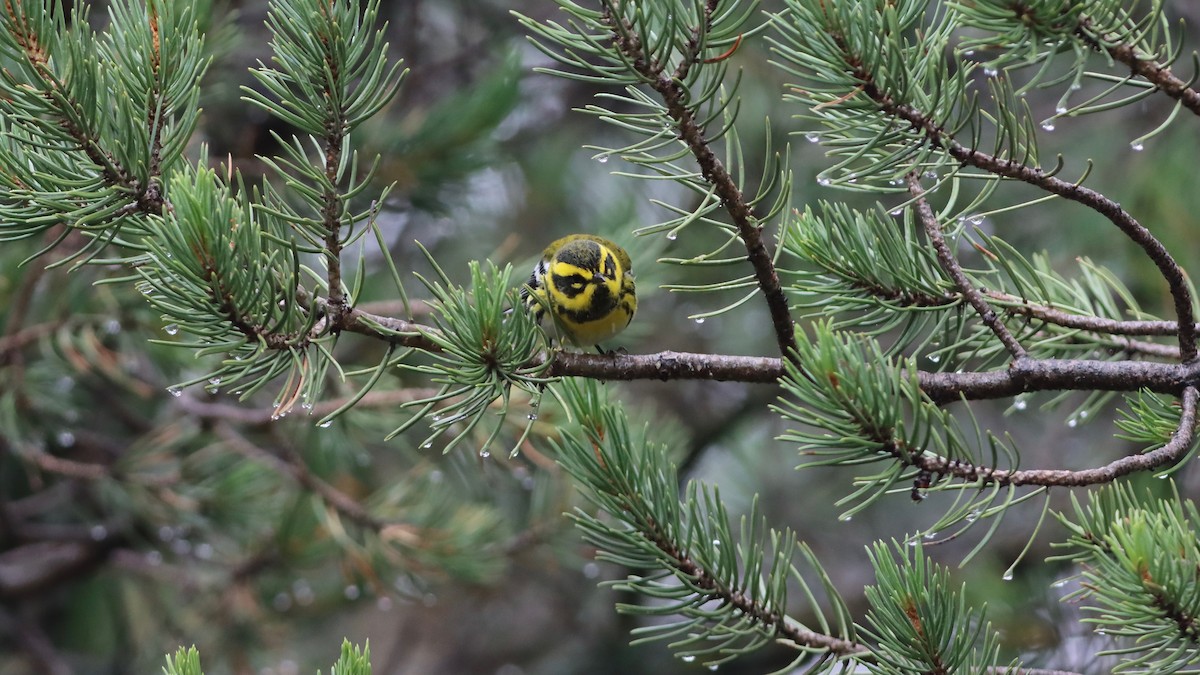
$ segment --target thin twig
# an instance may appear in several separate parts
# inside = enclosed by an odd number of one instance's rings
[[[25,347],[58,330],[68,323],[68,319],[58,319],[53,321],[41,323],[22,328],[12,333],[7,333],[0,338],[0,366],[11,362],[20,357],[15,353]]]
[[[649,58],[642,49],[643,39],[633,32],[632,28],[605,8],[605,19],[612,30],[612,41],[636,71],[662,99],[679,132],[679,137],[691,151],[705,179],[712,185],[736,227],[747,251],[747,258],[755,272],[755,277],[767,303],[778,345],[785,358],[793,359],[797,346],[794,326],[774,263],[762,236],[762,228],[736,182],[711,148],[694,110],[688,105],[689,93],[674,73],[666,73],[663,65]]]
[[[1095,338],[1066,337],[1074,344],[1090,344],[1097,348],[1119,351],[1132,356],[1145,356],[1175,361],[1181,360],[1179,346],[1129,338],[1124,336],[1174,336],[1178,334],[1178,322],[1158,320],[1120,320],[1073,313],[1030,301],[1022,297],[998,291],[980,289],[981,294],[1005,315],[1036,319],[1042,323],[1096,334]],[[935,294],[915,292],[888,287],[859,280],[853,287],[883,301],[891,308],[955,308],[964,300],[958,293]],[[1041,333],[1040,328],[1029,336],[1036,339]],[[1062,333],[1057,333],[1054,338],[1061,339]]]
[[[1056,177],[1039,168],[1031,167],[1012,159],[1002,159],[961,144],[929,115],[906,103],[899,102],[875,83],[873,74],[857,61],[857,55],[847,53],[853,76],[862,82],[862,91],[884,112],[906,122],[923,133],[928,143],[943,150],[960,162],[1006,178],[1016,179],[1090,208],[1106,218],[1142,249],[1167,282],[1173,301],[1177,322],[1181,356],[1184,361],[1193,361],[1197,356],[1197,328],[1192,306],[1193,298],[1185,273],[1159,239],[1116,202],[1099,192]]]
[[[360,503],[310,472],[299,458],[292,456],[284,457],[260,447],[239,433],[233,427],[221,421],[215,427],[216,432],[232,449],[253,460],[267,464],[280,473],[291,478],[309,491],[319,496],[323,501],[345,517],[365,528],[378,532],[389,524],[371,515]]]
[[[984,325],[990,329],[1005,347],[1015,360],[1026,357],[1026,351],[1007,328],[976,286],[970,281],[947,244],[940,225],[925,197],[925,193],[916,174],[911,172],[906,178],[909,192],[915,199],[916,212],[923,225],[926,235],[934,249],[942,269],[949,275],[965,298],[979,316]]]
[[[441,346],[434,340],[430,339],[429,335],[441,335],[437,329],[410,321],[368,312],[360,308],[347,308],[342,315],[341,330],[360,334],[376,338],[398,346],[412,347],[431,352],[442,352]],[[304,287],[298,287],[296,293],[297,301],[304,309],[328,316],[331,302],[325,298],[312,296]]]
[[[113,476],[107,465],[81,462],[54,456],[44,452],[33,452],[30,456],[34,463],[41,469],[48,472],[69,477],[87,480],[99,480]]]
[[[1109,335],[1142,336],[1177,336],[1179,327],[1178,322],[1161,320],[1119,320],[1087,315],[1076,314],[1044,305],[1030,302],[1021,297],[997,291],[983,291],[985,297],[1003,303],[1003,309],[1007,312],[1035,318],[1055,325]]]
[[[1138,49],[1134,45],[1113,41],[1111,35],[1101,35],[1094,32],[1093,20],[1085,17],[1080,22],[1075,34],[1096,50],[1105,52],[1115,60],[1129,67],[1132,73],[1142,77],[1168,96],[1176,100],[1183,106],[1195,114],[1200,115],[1200,92],[1190,87],[1191,82],[1186,82],[1174,75],[1169,65],[1164,65]]]
[[[889,446],[890,451],[899,458],[922,470],[943,476],[949,476],[966,481],[977,481],[1008,486],[1048,486],[1077,487],[1110,483],[1123,476],[1136,472],[1149,471],[1168,466],[1180,460],[1188,453],[1196,436],[1198,389],[1190,385],[1183,390],[1180,421],[1170,440],[1161,447],[1147,453],[1124,456],[1101,467],[1079,470],[1052,469],[1004,470],[978,466],[944,457],[921,454],[913,456],[905,447]]]
[[[707,0],[703,13],[701,24],[692,28],[692,33],[682,51],[680,61],[674,72],[674,78],[682,82],[688,75],[692,66],[700,61],[699,57],[703,49],[704,38],[711,27],[711,22],[713,14],[716,10],[719,0]]]

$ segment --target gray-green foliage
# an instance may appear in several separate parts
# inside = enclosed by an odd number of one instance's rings
[[[832,651],[843,656],[853,652],[854,628],[848,612],[811,552],[792,532],[769,529],[755,508],[735,526],[716,488],[691,481],[682,489],[667,446],[657,442],[648,428],[632,428],[620,406],[609,402],[594,381],[563,382],[567,407],[581,417],[554,445],[560,463],[576,481],[591,507],[577,509],[573,516],[585,539],[598,549],[597,559],[621,566],[630,572],[624,580],[609,582],[615,588],[653,599],[653,603],[623,603],[617,611],[643,616],[668,618],[668,622],[651,624],[634,632],[638,642],[665,640],[684,661],[698,660],[713,667],[760,648],[779,636],[795,642],[798,650],[797,662]],[[789,584],[799,584],[806,612],[816,617],[817,628],[811,629],[789,615]],[[811,587],[793,561],[798,553],[806,568],[818,576],[817,586],[831,603],[832,625]]]
[[[949,570],[929,561],[920,548],[893,543],[892,547],[878,542],[869,552],[879,582],[864,589],[871,608],[866,617],[865,633],[873,637],[880,645],[866,665],[867,672],[894,675],[923,671],[935,663],[939,673],[976,673],[989,671],[1000,662],[997,636],[983,619],[982,610],[976,612],[966,605],[964,589],[954,591]],[[1007,669],[996,668],[994,672],[1014,672],[1014,664]]]
[[[1058,515],[1071,535],[1061,546],[1068,551],[1061,556],[1081,566],[1080,587],[1066,597],[1081,604],[1096,632],[1124,639],[1120,646],[1105,650],[1100,655],[1119,654],[1121,661],[1115,672],[1196,672],[1200,651],[1195,617],[1200,611],[1200,583],[1195,576],[1200,553],[1197,536],[1200,517],[1193,501],[1181,501],[1176,491],[1160,497],[1119,484],[1092,493],[1086,506],[1073,497],[1071,512]]]
[[[598,559],[625,570],[611,586],[649,600],[617,607],[646,621],[635,633],[638,641],[662,640],[682,659],[714,666],[774,644],[815,672],[996,672],[1010,667],[996,634],[923,550],[906,545],[946,529],[954,539],[981,523],[989,524],[969,558],[983,548],[1011,507],[1040,498],[1046,517],[1050,490],[1105,484],[1135,470],[1169,471],[1191,457],[1196,426],[1194,294],[1184,272],[1150,231],[1112,199],[1080,185],[1090,167],[1065,180],[1066,158],[1044,164],[1030,91],[1064,89],[1051,118],[1101,112],[1161,93],[1174,99],[1166,122],[1200,106],[1200,94],[1169,71],[1181,50],[1161,4],[1099,0],[932,2],[928,0],[788,0],[766,13],[756,0],[558,0],[563,20],[517,19],[558,67],[541,70],[593,88],[597,102],[582,109],[623,135],[618,143],[587,145],[599,158],[625,161],[624,177],[677,187],[655,202],[667,215],[636,232],[700,241],[704,252],[665,261],[720,270],[721,282],[673,286],[696,294],[739,290],[741,299],[695,315],[714,318],[763,296],[780,358],[755,362],[781,378],[776,412],[789,427],[779,438],[806,458],[801,467],[871,467],[852,482],[845,519],[883,500],[950,493],[937,520],[899,545],[868,547],[875,575],[866,616],[857,621],[813,552],[792,529],[772,527],[756,506],[739,519],[712,484],[680,481],[673,458],[682,442],[659,429],[633,423],[599,381],[656,376],[645,355],[561,353],[522,310],[512,267],[471,261],[464,286],[419,244],[389,241],[382,224],[392,189],[376,185],[377,158],[359,156],[363,124],[392,104],[406,71],[387,56],[377,1],[274,0],[267,20],[274,59],[257,67],[245,100],[286,125],[261,184],[212,166],[191,144],[206,58],[196,17],[179,3],[117,1],[105,30],[94,34],[81,9],[69,17],[54,3],[13,0],[0,15],[0,183],[1,239],[82,237],[65,259],[133,268],[106,284],[133,283],[176,338],[161,341],[197,357],[172,390],[203,384],[253,401],[260,391],[275,392],[270,419],[327,404],[314,422],[417,443],[515,459],[528,442],[548,451],[584,496],[571,516]],[[342,560],[365,585],[414,589],[444,574],[478,583],[502,577],[505,523],[495,512],[443,489],[421,454],[368,495],[349,496],[318,471],[351,455],[296,452],[286,438],[248,439],[225,412],[188,399],[209,422],[181,433],[190,455],[155,465],[153,442],[110,471],[74,466],[145,531],[181,518],[200,530],[229,516],[226,544],[253,560]],[[1122,641],[1110,650],[1129,672],[1176,672],[1196,659],[1196,510],[1177,498],[1144,501],[1115,486],[1059,518],[1069,529],[1089,622]],[[1061,198],[1089,210],[1151,259],[1167,283],[1176,317],[1153,316],[1115,274],[1087,260],[1067,274],[1050,258],[982,230],[982,220]],[[1123,393],[1122,431],[1146,447],[1093,471],[1021,466],[1023,448],[979,413],[981,399],[1011,398],[1019,409],[1030,391],[1084,392],[1083,403],[1055,394],[1043,409],[1077,424]],[[740,48],[761,37],[788,83],[780,95],[832,160],[816,182],[888,201],[862,207],[834,201],[798,211],[790,148],[775,141],[783,121],[768,119],[761,149],[742,142]],[[241,494],[273,522],[260,548],[255,526],[208,503],[222,492]],[[437,277],[419,276],[428,294],[414,303],[392,252],[419,248]],[[363,309],[372,283],[394,288],[401,306],[389,315]],[[158,502],[153,479],[174,470],[201,478]],[[13,434],[23,461],[64,472],[36,441]],[[334,673],[367,673],[369,654],[346,643]],[[354,415],[377,395],[398,394],[378,423]],[[198,655],[180,650],[164,670],[170,675],[198,674]],[[1037,192],[1014,205],[998,203],[1009,182]],[[13,395],[2,410],[16,427],[28,402]],[[473,137],[499,119],[480,113],[463,123]],[[710,367],[701,378],[733,358],[687,354]],[[556,425],[538,425],[543,400]],[[236,451],[258,472],[212,448]],[[662,354],[664,372],[680,355]]]

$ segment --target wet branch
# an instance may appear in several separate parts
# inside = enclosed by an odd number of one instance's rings
[[[1049,469],[1005,470],[983,467],[939,456],[923,455],[908,458],[903,448],[894,448],[894,454],[902,460],[906,458],[913,466],[940,476],[948,476],[971,482],[977,481],[1008,486],[1022,486],[1026,485],[1076,487],[1110,483],[1123,476],[1137,472],[1150,471],[1172,465],[1182,459],[1189,451],[1196,437],[1198,390],[1193,384],[1183,390],[1180,422],[1170,440],[1160,448],[1144,453],[1125,456],[1100,467],[1080,470]]]
[[[981,292],[969,279],[946,242],[942,229],[925,197],[925,193],[916,175],[910,173],[906,179],[910,194],[916,199],[916,212],[923,225],[927,237],[935,250],[941,267],[950,277],[968,302],[979,316],[981,320],[997,337],[1014,359],[1020,359],[1026,357],[1026,351],[1007,328]]]
[[[1190,86],[1196,80],[1185,81],[1177,77],[1172,71],[1169,65],[1165,65],[1130,44],[1111,40],[1113,36],[1097,34],[1092,20],[1084,17],[1074,33],[1095,50],[1105,52],[1113,59],[1129,67],[1132,73],[1143,78],[1165,94],[1195,114],[1200,116],[1200,92]]]
[[[762,228],[737,183],[713,151],[693,108],[688,105],[690,96],[681,79],[695,59],[695,48],[691,49],[676,72],[667,73],[664,65],[648,58],[642,47],[643,41],[630,25],[617,19],[606,8],[605,18],[612,31],[612,41],[634,69],[661,98],[678,130],[680,138],[690,149],[705,179],[712,185],[736,227],[747,251],[747,258],[754,269],[756,280],[766,300],[780,352],[790,359],[796,348],[795,332],[787,301],[770,253],[763,238]],[[705,16],[709,18],[716,3],[707,4]]]
[[[1200,362],[1188,364],[1139,361],[1116,361],[1081,359],[1020,359],[1005,370],[955,373],[922,371],[918,375],[923,392],[936,402],[1004,398],[1027,392],[1074,390],[1133,391],[1142,389],[1179,396],[1187,385],[1200,382]],[[596,354],[553,351],[537,355],[527,366],[536,366],[551,361],[547,375],[558,377],[576,376],[605,380],[710,380],[767,383],[776,382],[785,372],[780,358],[664,351],[650,354]],[[371,314],[354,308],[347,316],[353,318],[347,330],[397,345],[437,352],[442,351],[429,336],[438,333],[437,329],[414,322]]]
[[[962,164],[972,166],[1002,177],[1018,180],[1092,209],[1110,221],[1145,252],[1167,282],[1172,298],[1177,321],[1181,357],[1185,362],[1197,358],[1197,331],[1191,290],[1183,270],[1159,239],[1116,202],[1101,193],[1078,184],[1060,179],[1039,168],[1028,166],[1012,159],[1003,159],[964,145],[951,136],[933,117],[907,103],[898,101],[875,83],[873,74],[858,64],[853,66],[853,76],[862,82],[860,91],[874,102],[882,112],[908,123],[915,130],[923,133],[928,143],[943,150]],[[857,55],[847,54],[848,63],[856,64]]]

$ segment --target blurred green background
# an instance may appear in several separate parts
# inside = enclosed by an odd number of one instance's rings
[[[246,434],[298,450],[310,467],[352,495],[365,496],[396,476],[414,476],[414,494],[438,493],[493,508],[512,530],[503,556],[482,558],[473,583],[437,570],[379,580],[338,559],[335,546],[254,551],[212,533],[253,522],[243,516],[173,504],[157,517],[130,522],[123,508],[150,511],[165,498],[152,488],[114,493],[86,478],[50,480],[20,458],[19,444],[38,438],[53,454],[105,463],[135,453],[150,471],[161,471],[163,456],[206,495],[245,495],[244,501],[195,496],[197,504],[252,508],[280,485],[242,476],[214,417],[197,416],[197,404],[241,406],[251,418],[271,402],[238,403],[226,394],[167,396],[165,387],[195,371],[187,351],[146,344],[149,337],[167,337],[131,287],[90,285],[99,272],[41,271],[41,261],[16,266],[45,242],[16,242],[0,247],[0,318],[6,419],[0,425],[6,521],[25,510],[42,514],[48,541],[94,536],[97,526],[123,533],[112,549],[29,595],[5,599],[0,621],[0,674],[29,672],[156,673],[164,651],[196,642],[209,673],[297,674],[333,663],[343,636],[371,643],[376,674],[489,673],[503,675],[697,672],[702,667],[678,662],[663,645],[627,646],[636,621],[613,612],[614,602],[644,602],[596,586],[625,572],[593,561],[564,517],[573,497],[549,461],[533,453],[514,460],[416,447],[422,436],[380,440],[403,418],[385,404],[357,412],[326,432],[304,418],[239,420]],[[391,54],[412,69],[397,100],[358,139],[362,157],[383,154],[378,182],[397,184],[378,220],[411,294],[424,291],[410,274],[432,271],[413,241],[424,244],[454,281],[464,283],[470,259],[512,264],[523,274],[549,240],[574,232],[604,233],[631,248],[639,278],[640,316],[619,341],[632,353],[672,350],[775,356],[764,304],[756,300],[700,324],[688,317],[732,302],[736,294],[670,294],[661,285],[719,280],[721,276],[656,261],[708,251],[716,242],[696,227],[673,241],[661,234],[637,239],[632,231],[670,216],[650,199],[689,207],[695,197],[670,184],[622,178],[620,160],[600,161],[584,145],[623,145],[623,132],[572,110],[592,102],[596,89],[533,71],[551,63],[527,41],[510,11],[541,19],[563,18],[550,0],[384,0]],[[631,412],[676,435],[687,477],[718,483],[732,511],[747,510],[755,493],[772,526],[792,528],[812,546],[859,617],[864,607],[860,588],[873,580],[863,547],[875,539],[900,539],[940,516],[937,497],[918,504],[897,493],[848,522],[833,503],[850,491],[851,472],[830,470],[795,471],[795,447],[773,440],[784,428],[766,408],[779,393],[775,386],[694,382],[608,384]],[[1088,184],[1116,199],[1161,238],[1185,268],[1194,269],[1200,192],[1193,188],[1200,138],[1187,115],[1136,152],[1129,142],[1161,123],[1171,108],[1161,96],[1106,114],[1060,121],[1040,138],[1044,162],[1061,152],[1070,178],[1095,162]],[[1027,657],[1027,664],[1104,673],[1090,655],[1098,646],[1052,582],[1070,571],[1042,563],[1061,531],[1045,526],[1011,582],[1000,574],[1020,552],[1040,511],[1030,504],[1012,511],[984,555],[957,573],[975,604],[985,603],[1011,654]],[[206,79],[201,137],[214,161],[229,159],[250,178],[264,170],[254,155],[274,152],[271,131],[290,133],[238,98],[249,67],[270,58],[263,2],[235,2],[216,6],[209,41],[216,58]],[[1074,204],[1053,203],[988,218],[982,227],[1027,252],[1045,250],[1063,270],[1085,256],[1110,267],[1150,309],[1169,310],[1166,288],[1150,263],[1102,218]],[[1007,411],[1008,402],[977,408],[982,421],[1014,435],[1025,467],[1087,467],[1128,451],[1107,418],[1070,428],[1061,413],[1042,413],[1035,397],[1023,411]],[[786,80],[760,39],[749,39],[730,60],[745,72],[739,130],[750,158],[770,117],[776,140],[801,129],[780,97]],[[828,165],[820,146],[791,137],[796,207],[821,199],[871,203],[862,196],[821,189],[814,176]],[[730,673],[766,672],[789,662],[789,650],[769,648],[721,668]],[[974,532],[926,552],[954,567],[978,540]],[[366,291],[372,308],[397,314],[394,288],[382,274]],[[0,572],[17,568],[24,538],[6,525]],[[1051,116],[1061,91],[1032,92],[1027,97],[1034,115]],[[1167,12],[1196,25],[1200,8],[1193,0],[1173,0]],[[1021,186],[999,190],[994,207],[1040,196]],[[1197,495],[1196,470],[1176,474],[1184,496]],[[346,340],[348,358],[379,346]],[[537,430],[550,432],[556,418],[548,409]]]

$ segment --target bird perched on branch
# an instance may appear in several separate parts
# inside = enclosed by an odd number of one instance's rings
[[[522,300],[543,326],[546,314],[550,314],[558,336],[581,348],[593,344],[604,354],[598,343],[611,339],[627,327],[634,315],[637,307],[635,284],[629,253],[611,241],[594,235],[573,234],[554,241],[544,251],[521,294]]]

